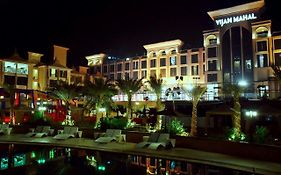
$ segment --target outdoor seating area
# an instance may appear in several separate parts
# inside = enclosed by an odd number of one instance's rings
[[[55,139],[60,140],[64,140],[70,138],[75,138],[78,134],[78,127],[70,126],[65,126],[63,130],[58,130],[58,134],[53,137]]]
[[[170,134],[166,133],[151,133],[151,134],[146,141],[145,137],[146,138],[148,137],[146,136],[142,137],[145,139],[143,141],[137,144],[136,143],[136,148],[144,148],[153,149],[155,150],[161,148],[166,148],[166,149],[175,147],[175,139],[170,139]]]
[[[9,124],[0,124],[0,134],[5,134],[9,135],[11,132],[12,128],[9,127]]]

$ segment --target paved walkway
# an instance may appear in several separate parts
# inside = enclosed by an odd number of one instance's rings
[[[192,163],[197,163],[204,164],[233,169],[250,172],[253,172],[253,167],[256,173],[260,174],[273,175],[281,175],[281,164],[272,162],[246,159],[228,155],[208,152],[190,149],[182,148],[176,148],[169,150],[161,149],[163,150],[152,150],[144,148],[142,149],[138,149],[135,147],[136,143],[130,143],[126,142],[120,143],[114,143],[114,142],[106,144],[95,143],[93,139],[81,138],[73,138],[65,140],[56,140],[51,137],[38,138],[26,137],[22,134],[14,134],[10,135],[6,135],[0,136],[0,144],[8,144],[10,143],[19,144],[49,146],[74,148],[101,151],[125,154],[146,156],[176,160],[186,161]]]

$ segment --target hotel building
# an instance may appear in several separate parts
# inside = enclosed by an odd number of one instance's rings
[[[245,96],[248,98],[260,98],[265,96],[270,98],[274,98],[278,96],[280,90],[279,85],[274,76],[271,65],[281,66],[281,35],[271,31],[271,21],[267,19],[263,19],[261,11],[266,3],[262,0],[223,9],[208,12],[208,14],[214,22],[214,29],[203,31],[203,48],[182,50],[183,42],[180,40],[176,40],[161,42],[153,44],[144,45],[147,54],[145,56],[122,59],[112,59],[104,54],[93,55],[86,57],[93,74],[101,74],[112,80],[124,78],[125,79],[137,79],[142,77],[147,79],[151,76],[156,76],[163,79],[164,83],[163,94],[163,99],[168,89],[176,89],[180,87],[190,88],[195,85],[207,86],[206,100],[214,100],[219,99],[222,93],[221,89],[226,84],[247,84]],[[176,99],[189,99],[182,92]]]
[[[46,64],[41,61],[42,54],[32,52],[28,52],[28,59],[22,59],[16,51],[14,55],[8,58],[0,58],[0,116],[9,117],[10,107],[10,101],[9,92],[3,88],[5,84],[10,84],[15,94],[15,98],[14,107],[16,115],[18,119],[22,119],[24,115],[28,115],[40,106],[52,105],[49,103],[58,103],[58,101],[52,100],[47,102],[47,91],[56,85],[59,80],[68,84],[74,83],[78,85],[83,85],[86,77],[88,68],[80,66],[78,71],[71,69],[67,67],[67,54],[68,48],[63,47],[54,45],[54,58],[51,64]],[[47,111],[51,113],[53,111]]]

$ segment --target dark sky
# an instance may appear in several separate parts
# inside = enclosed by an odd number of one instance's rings
[[[209,11],[249,2],[253,1],[251,0],[175,0],[170,1],[146,0],[25,0],[0,0],[0,56],[3,57],[11,56],[16,47],[22,57],[26,57],[27,50],[45,54],[44,60],[52,59],[52,45],[55,44],[70,48],[69,55],[69,66],[82,64],[86,64],[85,56],[102,52],[120,57],[125,57],[139,55],[143,55],[145,51],[142,45],[174,39],[180,39],[184,41],[186,48],[202,46],[202,30],[213,29],[213,23],[206,12]],[[281,21],[277,13],[278,0],[266,0],[266,13],[269,19],[273,19],[273,31],[281,30]]]

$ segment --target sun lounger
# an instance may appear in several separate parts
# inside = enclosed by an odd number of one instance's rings
[[[34,131],[28,133],[24,136],[30,137],[34,137],[33,136],[37,134],[35,133],[39,133],[42,132],[43,128],[43,126],[39,125],[41,126],[36,126],[35,130],[34,128],[30,128],[34,130]]]
[[[9,127],[9,124],[0,124],[0,134],[10,134],[10,133],[12,129],[12,128]]]
[[[171,148],[175,146],[175,139],[170,139],[170,135],[167,133],[152,133],[149,138],[147,142],[141,142],[136,145],[137,148],[144,148],[146,147],[150,149],[155,149],[155,150],[161,147],[164,148]]]
[[[119,129],[107,129],[105,135],[95,140],[95,142],[100,143],[108,143],[114,141],[116,141],[119,136],[121,136],[121,130]]]
[[[43,137],[48,136],[49,133],[51,128],[50,126],[43,126],[42,131],[40,132],[35,133],[34,137]]]
[[[137,144],[136,147],[139,148],[143,148],[148,146],[152,143],[157,142],[158,139],[160,135],[160,133],[151,133],[148,139],[148,141],[144,141]]]
[[[78,127],[66,126],[65,125],[63,132],[58,134],[52,138],[59,140],[64,140],[69,138],[73,138],[76,137],[76,136],[78,132]]]

